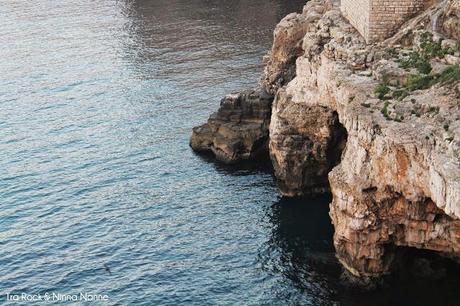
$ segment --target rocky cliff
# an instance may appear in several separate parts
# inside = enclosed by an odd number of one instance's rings
[[[269,127],[268,148],[282,195],[294,196],[331,190],[334,199],[330,205],[330,215],[335,228],[334,242],[338,259],[350,274],[362,279],[371,279],[391,272],[397,249],[407,247],[428,250],[453,259],[460,258],[460,69],[460,55],[458,31],[459,13],[458,1],[443,1],[410,21],[393,37],[382,43],[369,45],[342,16],[336,4],[328,1],[313,0],[307,3],[302,13],[289,15],[279,23],[275,31],[273,48],[266,59],[265,75],[261,85],[264,91],[274,95]],[[221,147],[229,146],[224,156],[250,156],[255,144],[266,137],[267,121],[256,116],[258,124],[256,129],[265,131],[256,137],[246,137],[244,133],[233,133],[207,132],[205,148],[211,148],[221,160],[228,160],[214,147],[217,139]],[[202,148],[196,145],[199,131],[194,130],[191,147]],[[238,125],[237,121],[230,120],[228,116],[224,124]],[[245,129],[248,121],[243,121],[241,128]],[[242,147],[233,143],[246,143]],[[227,113],[221,109],[218,113]]]
[[[222,99],[219,110],[210,116],[207,123],[194,128],[191,139],[190,144],[193,149],[198,152],[212,152],[217,160],[229,164],[254,159],[262,155],[266,154],[268,146],[268,131],[270,120],[273,96],[269,94],[263,89],[260,88],[255,90],[249,90],[242,92],[228,95]]]

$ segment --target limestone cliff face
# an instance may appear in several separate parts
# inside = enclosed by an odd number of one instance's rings
[[[291,14],[281,21],[275,31],[273,48],[265,60],[266,68],[261,87],[274,96],[274,100],[263,104],[272,106],[271,112],[248,112],[255,115],[232,118],[235,112],[240,114],[246,102],[240,104],[224,100],[217,116],[211,116],[209,123],[194,129],[191,144],[197,150],[212,150],[218,158],[224,161],[237,161],[251,156],[260,139],[268,140],[269,152],[281,193],[286,196],[297,196],[330,190],[334,198],[330,206],[330,214],[335,230],[334,241],[338,259],[352,275],[362,278],[371,278],[390,273],[396,248],[409,247],[428,250],[456,259],[460,259],[460,66],[460,51],[458,47],[458,2],[445,0],[410,21],[393,37],[382,43],[369,45],[342,16],[337,6],[327,1],[313,0],[308,2],[301,14]],[[252,127],[256,121],[258,132],[246,138],[248,124]]]
[[[372,93],[382,80],[402,86],[411,79],[414,72],[398,68],[397,60],[388,58],[388,47],[401,48],[402,41],[393,41],[393,45],[367,45],[335,8],[330,8],[305,34],[302,45],[304,52],[296,61],[296,76],[286,87],[279,90],[274,101],[270,129],[270,152],[282,193],[290,196],[304,193],[327,183],[327,174],[333,196],[330,213],[335,229],[334,241],[338,257],[349,272],[360,277],[375,277],[390,272],[395,247],[406,246],[435,251],[451,257],[460,257],[460,105],[456,91],[459,79],[454,79],[453,83],[433,85],[430,89],[408,91],[402,99],[378,98]],[[429,25],[422,24],[412,29],[412,35],[399,35],[411,49],[397,51],[401,53],[417,50],[417,42]],[[333,134],[342,135],[340,123],[347,131],[346,143],[339,165],[329,171],[337,161],[328,158],[326,152],[342,152],[343,139]],[[433,62],[433,69],[445,69],[446,59]],[[342,141],[330,141],[335,138]]]
[[[290,82],[294,78],[296,71],[295,66],[295,62],[298,57],[304,53],[301,45],[303,38],[307,32],[313,31],[317,21],[321,18],[325,11],[331,8],[332,4],[328,1],[312,1],[304,7],[302,14],[292,13],[281,20],[274,30],[273,46],[268,56],[264,58],[265,66],[264,78],[261,83],[267,91],[274,95],[278,89]]]

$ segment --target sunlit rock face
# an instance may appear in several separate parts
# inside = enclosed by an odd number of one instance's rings
[[[457,0],[451,0],[447,2],[444,9],[441,20],[441,29],[445,35],[449,38],[453,39],[460,40],[460,2]]]
[[[210,116],[207,123],[194,128],[190,143],[191,147],[196,151],[207,152],[211,152],[215,155],[216,159],[225,163],[234,163],[246,160],[254,159],[267,153],[268,137],[268,130],[271,112],[272,96],[261,89],[257,90],[250,90],[239,93],[227,95],[221,102],[219,110]]]
[[[459,144],[460,134],[458,92],[458,82],[434,85],[428,89],[411,91],[399,101],[391,98],[379,99],[372,93],[381,80],[390,76],[389,84],[406,83],[409,73],[399,69],[396,60],[387,56],[387,48],[405,44],[407,50],[397,50],[402,53],[418,49],[419,34],[432,28],[424,16],[418,17],[423,23],[411,23],[411,35],[398,34],[391,44],[367,45],[359,34],[342,17],[335,7],[328,9],[310,25],[301,24],[308,30],[302,40],[302,55],[297,57],[295,78],[277,92],[273,106],[270,128],[270,153],[281,192],[289,196],[321,191],[329,184],[333,197],[330,207],[330,215],[335,228],[334,242],[339,260],[350,274],[362,279],[371,279],[392,272],[396,247],[409,247],[430,250],[452,258],[460,257],[460,151]],[[443,69],[448,64],[445,59],[433,62],[433,69]],[[330,159],[326,152],[342,152],[343,145],[343,152],[337,160]],[[309,9],[303,11],[303,18],[307,19]],[[347,133],[339,132],[342,126]]]
[[[274,31],[272,48],[268,55],[264,58],[265,69],[262,84],[266,90],[274,95],[278,89],[290,82],[295,76],[296,71],[295,62],[298,57],[303,54],[302,43],[304,37],[307,32],[314,30],[317,22],[321,17],[332,5],[329,1],[322,1],[314,0],[308,2],[304,8],[302,13],[292,13],[283,18],[277,26]]]

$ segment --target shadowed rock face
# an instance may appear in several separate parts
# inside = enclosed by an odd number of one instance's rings
[[[195,151],[202,152],[211,152],[215,155],[216,159],[225,163],[234,163],[245,160],[250,160],[267,153],[268,135],[268,130],[271,112],[271,108],[273,97],[262,89],[250,90],[244,92],[228,95],[222,100],[218,111],[210,116],[207,123],[194,128],[191,139],[190,144]]]
[[[302,14],[291,13],[278,24],[274,33],[274,38],[272,50],[264,59],[265,65],[265,72],[260,88],[241,92],[226,96],[221,102],[219,110],[209,118],[207,123],[193,129],[190,145],[196,152],[212,152],[219,161],[226,163],[234,163],[253,159],[261,155],[268,155],[268,129],[270,121],[272,103],[274,95],[280,87],[286,84],[295,77],[295,62],[298,56],[302,54],[301,42],[306,32],[312,24],[311,20],[318,20],[325,9],[323,5],[316,5],[317,12],[308,19]]]
[[[460,237],[460,221],[447,215],[433,203],[432,199],[422,199],[418,201],[410,201],[388,188],[381,190],[373,187],[363,191],[357,203],[350,209],[334,209],[331,213],[336,231],[335,244],[340,260],[353,275],[365,278],[391,273],[394,256],[394,246],[407,246],[415,248],[436,251],[443,255],[450,257],[456,257],[460,256],[458,241]],[[360,212],[370,212],[375,210],[375,215],[364,218],[357,217]],[[342,205],[337,200],[333,205]],[[353,212],[354,216],[346,215]]]
[[[337,113],[328,107],[298,103],[294,103],[282,88],[278,93],[273,108],[273,113],[270,132],[270,155],[280,191],[284,196],[299,196],[329,191],[328,174],[340,160],[340,156],[346,142],[346,131],[339,122]]]

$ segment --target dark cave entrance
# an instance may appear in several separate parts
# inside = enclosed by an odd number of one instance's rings
[[[328,163],[329,168],[328,173],[336,166],[341,162],[343,152],[346,146],[348,135],[347,131],[344,126],[340,123],[338,114],[335,110],[333,113],[332,136],[328,144],[326,155]]]
[[[448,280],[449,278],[456,277],[460,274],[460,264],[452,258],[435,251],[423,249],[419,249],[414,247],[398,246],[390,246],[387,251],[393,258],[392,260],[391,269],[393,281],[404,282],[417,282],[421,281],[426,282],[442,280]]]

